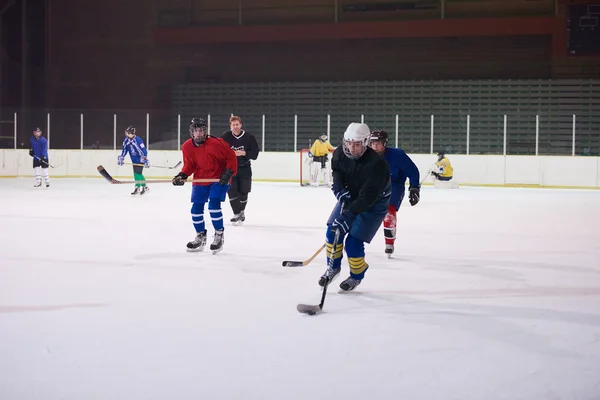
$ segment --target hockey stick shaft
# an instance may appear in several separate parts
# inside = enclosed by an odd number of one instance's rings
[[[98,172],[111,184],[119,184],[142,183],[172,183],[172,179],[166,179],[144,180],[138,180],[122,181],[114,179],[102,165],[99,165],[97,168]],[[186,182],[197,183],[212,183],[219,182],[219,179],[193,179],[191,180],[186,180]]]
[[[419,186],[423,185],[422,184],[427,178],[431,173],[431,171],[429,171],[420,183]]]
[[[34,155],[33,154],[33,158],[38,160],[43,163],[52,168],[56,168],[54,166],[48,163],[44,160]]]
[[[159,168],[170,169],[174,169],[180,166],[181,165],[181,161],[179,162],[173,166],[165,166],[155,165],[151,165],[151,168]],[[133,163],[124,163],[125,165],[138,166],[145,167],[145,164]]]
[[[311,257],[306,260],[302,261],[283,261],[282,266],[287,267],[295,267],[306,266],[312,262],[322,251],[325,247],[324,243]]]

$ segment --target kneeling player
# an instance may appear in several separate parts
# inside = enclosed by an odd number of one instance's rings
[[[213,226],[215,230],[214,240],[210,247],[214,254],[221,252],[224,242],[224,228],[221,204],[226,199],[226,195],[230,185],[231,179],[237,172],[238,165],[236,155],[229,145],[221,139],[209,137],[206,122],[200,118],[194,118],[189,128],[191,137],[182,145],[182,149],[184,165],[181,172],[173,178],[173,185],[180,186],[184,184],[188,177],[193,174],[194,179],[220,179],[214,183],[193,183],[191,199],[192,203],[191,213],[194,226],[197,233],[196,238],[187,244],[187,251],[202,251],[207,243],[207,232],[205,228],[204,213],[205,204],[208,200],[208,209]]]
[[[326,240],[327,257],[333,259],[332,266],[329,266],[318,282],[320,286],[328,285],[340,272],[345,235],[345,248],[350,268],[350,276],[339,285],[343,291],[351,291],[360,284],[369,266],[365,261],[364,243],[370,243],[380,226],[386,215],[391,195],[390,173],[387,163],[373,150],[368,147],[370,135],[369,127],[362,123],[350,123],[344,134],[343,144],[334,151],[332,162],[333,180],[332,190],[338,201],[329,219]],[[338,239],[334,249],[334,242],[337,235]]]
[[[384,157],[390,168],[392,191],[390,202],[386,216],[384,220],[384,234],[386,247],[385,252],[389,257],[394,251],[394,245],[396,238],[397,213],[403,200],[405,193],[405,184],[407,177],[409,180],[409,200],[412,207],[419,202],[420,197],[419,172],[417,167],[407,154],[402,149],[387,147],[388,135],[386,131],[380,130],[371,132],[370,143],[370,147]]]
[[[438,160],[435,164],[436,169],[431,172],[435,179],[442,181],[448,181],[452,180],[453,176],[453,169],[449,159],[445,157],[445,152],[437,152]]]

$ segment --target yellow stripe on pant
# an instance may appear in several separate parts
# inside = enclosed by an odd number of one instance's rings
[[[343,244],[337,244],[336,246],[336,250],[333,256],[334,259],[338,259],[342,257],[343,248]],[[328,259],[333,257],[331,257],[331,256],[333,248],[333,244],[330,243],[326,243],[326,255]]]
[[[365,262],[364,257],[349,257],[348,259],[350,270],[351,275],[360,275],[361,279],[368,267],[368,264]]]

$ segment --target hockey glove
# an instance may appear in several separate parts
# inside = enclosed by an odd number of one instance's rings
[[[342,203],[346,203],[350,201],[351,196],[349,190],[340,185],[338,185],[334,184],[333,186],[332,184],[332,190],[337,200]]]
[[[312,152],[309,151],[308,153],[308,157],[311,158],[313,158],[313,156]]]
[[[178,186],[183,186],[188,177],[187,175],[186,175],[182,172],[181,172],[173,178],[172,183],[173,185]]]
[[[118,156],[118,166],[122,166],[124,163],[124,157],[122,156]]]
[[[409,190],[409,201],[412,207],[413,206],[414,206],[419,202],[420,198],[420,188],[418,187],[411,187]]]
[[[146,168],[149,168],[150,167],[149,163],[149,159],[148,161],[147,157],[143,156],[141,159],[142,162]]]
[[[440,175],[439,173],[432,171],[431,173],[435,178],[439,179]]]
[[[29,155],[32,157],[34,157],[34,153],[33,149],[30,149],[29,151]]]
[[[331,228],[338,231],[343,236],[349,232],[355,219],[356,219],[356,215],[350,211],[346,211],[333,220]]]
[[[222,174],[218,183],[221,185],[228,185],[233,175],[233,171],[229,169],[225,169],[225,170]]]

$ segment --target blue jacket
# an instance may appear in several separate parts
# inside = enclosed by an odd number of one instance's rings
[[[34,137],[36,136],[31,136],[30,139],[31,147],[35,156],[39,158],[45,157],[48,158],[48,143],[46,138],[42,136],[38,138]]]
[[[128,152],[129,153],[132,163],[137,164],[142,162],[141,158],[147,156],[147,150],[142,139],[138,136],[134,136],[133,139],[125,138],[123,144],[121,156],[125,156]]]
[[[390,203],[392,205],[398,210],[404,196],[406,179],[409,178],[410,187],[419,187],[420,174],[418,168],[414,163],[402,149],[386,147],[384,154],[385,159],[388,163],[391,175],[392,191]]]

